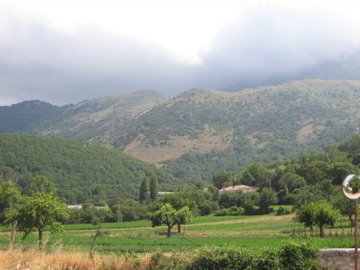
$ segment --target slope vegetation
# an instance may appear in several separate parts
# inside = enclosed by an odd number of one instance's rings
[[[360,120],[360,85],[360,81],[336,81],[309,80],[291,82],[278,86],[271,86],[248,89],[234,93],[228,93],[196,89],[191,90],[163,103],[137,118],[123,128],[123,135],[119,138],[118,145],[124,147],[125,152],[138,158],[154,163],[159,162],[174,175],[181,178],[207,178],[214,170],[223,169],[234,169],[254,161],[270,161],[312,149],[318,149],[328,144],[346,139],[357,133]],[[178,151],[175,155],[174,150]]]
[[[157,175],[160,183],[160,187],[169,188],[175,179],[153,166],[134,159],[124,154],[117,150],[112,150],[89,143],[80,141],[67,140],[53,137],[43,136],[19,135],[0,135],[0,174],[1,178],[14,178],[24,190],[26,190],[30,179],[38,175],[45,175],[55,182],[59,193],[62,197],[66,198],[69,203],[82,203],[91,200],[92,202],[137,196],[140,183],[146,175]]]

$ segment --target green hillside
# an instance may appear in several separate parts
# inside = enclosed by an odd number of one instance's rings
[[[0,175],[2,179],[11,178],[15,179],[25,191],[29,182],[34,176],[41,175],[45,175],[55,182],[59,195],[66,198],[69,203],[82,203],[88,201],[94,202],[105,201],[116,198],[132,198],[137,197],[139,186],[145,175],[157,175],[161,188],[169,189],[175,181],[172,177],[153,166],[134,159],[116,150],[112,150],[89,143],[81,141],[68,140],[45,136],[17,135],[0,135]]]

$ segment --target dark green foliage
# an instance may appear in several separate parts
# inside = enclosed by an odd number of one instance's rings
[[[9,212],[10,211],[15,208],[15,207],[19,202],[21,199],[21,192],[18,186],[15,185],[14,182],[10,181],[5,181],[0,183],[0,224],[4,225],[9,224],[9,220],[7,220],[7,216]]]
[[[276,215],[286,215],[291,213],[291,212],[290,210],[285,208],[286,207],[280,206],[276,211]]]
[[[40,193],[48,193],[55,194],[56,192],[55,186],[54,183],[44,176],[42,175],[40,175],[31,180],[29,187],[29,191],[31,194]]]
[[[189,270],[230,270],[234,269],[261,270],[302,270],[319,269],[313,257],[314,251],[308,245],[302,244],[303,245],[288,243],[276,250],[264,251],[259,254],[255,254],[250,252],[235,248],[209,248],[201,250],[195,256],[194,261],[186,268]]]
[[[218,209],[218,205],[216,201],[214,201],[211,193],[205,192],[201,190],[191,189],[184,189],[184,190],[168,195],[158,198],[158,202],[161,204],[166,203],[170,204],[173,207],[178,210],[185,206],[189,207],[193,214],[198,215],[207,215],[214,211],[214,210]]]
[[[293,172],[288,172],[281,176],[281,177],[278,182],[279,187],[280,189],[284,189],[288,192],[292,192],[294,189],[299,188],[307,184],[304,178]]]
[[[277,196],[275,191],[268,188],[264,188],[260,193],[259,199],[259,203],[258,204],[260,209],[259,209],[261,213],[268,213],[271,211],[270,206],[277,203],[278,201]]]
[[[39,137],[27,135],[0,135],[0,168],[9,169],[10,173],[4,172],[14,176],[20,186],[26,193],[30,193],[30,181],[35,177],[44,175],[53,180],[57,190],[57,194],[67,199],[68,203],[77,203],[107,201],[113,198],[121,197],[134,198],[138,196],[140,182],[144,179],[145,175],[156,175],[159,179],[160,185],[165,188],[171,188],[174,178],[158,169],[156,167],[134,159],[118,151],[108,149],[92,144],[86,142],[67,140],[51,137],[43,136]]]
[[[222,171],[218,171],[220,172],[215,172],[213,176],[212,177],[212,181],[215,187],[219,188],[217,189],[222,189],[225,185],[225,184],[230,182],[230,174],[228,172]]]
[[[139,191],[139,202],[144,202],[148,200],[149,196],[149,178],[147,177],[145,177],[141,183]]]
[[[244,209],[240,207],[233,206],[228,209],[221,209],[214,212],[214,216],[236,216],[243,215],[244,213]]]
[[[360,135],[356,135],[349,140],[341,144],[340,143],[339,149],[342,151],[347,153],[353,164],[360,165]]]
[[[158,191],[158,180],[156,176],[152,176],[150,182],[149,193],[150,191],[150,198],[152,201],[156,200]]]
[[[280,265],[282,265],[283,269],[290,270],[311,270],[320,269],[314,260],[314,251],[309,245],[303,244],[301,245],[293,243],[288,243],[279,249],[278,256],[280,261]]]

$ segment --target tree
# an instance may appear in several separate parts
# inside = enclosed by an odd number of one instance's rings
[[[167,237],[169,238],[171,234],[171,229],[172,229],[174,225],[179,224],[177,225],[185,224],[190,221],[191,213],[188,206],[186,206],[178,210],[177,210],[167,203],[161,205],[159,209],[151,216],[151,220],[152,224],[153,227],[162,225],[163,224],[167,225]]]
[[[360,135],[355,135],[349,140],[339,145],[339,150],[347,153],[348,157],[351,159],[352,163],[356,165],[360,165]]]
[[[177,211],[176,212],[176,222],[178,229],[178,233],[181,233],[181,225],[185,225],[186,223],[190,222],[191,217],[192,215],[190,210],[189,207],[185,206],[186,207],[183,207]]]
[[[58,232],[62,230],[62,226],[58,219],[65,218],[68,216],[68,211],[65,204],[58,199],[54,194],[42,192],[38,192],[30,196],[24,196],[22,200],[15,209],[10,212],[9,217],[12,220],[17,220],[18,224],[18,229],[25,233],[24,237],[28,236],[34,228],[38,231],[38,239],[39,249],[43,249],[43,233],[45,229],[49,228],[51,233]]]
[[[324,238],[324,226],[328,225],[333,227],[340,214],[339,210],[335,208],[330,204],[324,201],[320,202],[314,202],[303,205],[298,211],[296,215],[296,219],[301,223],[302,223],[307,227],[311,228],[315,225],[319,227],[320,237]]]
[[[351,163],[349,162],[337,162],[329,165],[328,168],[329,176],[333,179],[333,183],[337,185],[341,185],[343,181],[347,175],[356,173],[358,172],[358,168]]]
[[[270,212],[270,206],[277,203],[278,201],[277,197],[276,192],[268,188],[264,188],[261,192],[260,194],[259,201],[258,205],[259,205],[260,210],[262,213],[266,213]]]
[[[304,178],[293,172],[288,172],[281,176],[281,177],[279,180],[278,184],[280,188],[286,190],[287,192],[291,192],[295,189],[303,186],[306,185],[306,182]]]
[[[1,183],[0,188],[0,223],[3,225],[7,225],[11,224],[12,228],[12,229],[9,240],[8,249],[12,249],[15,238],[17,226],[17,220],[10,220],[6,217],[8,216],[10,211],[14,209],[21,199],[21,193],[19,188],[11,181],[6,181]]]
[[[320,231],[320,237],[324,237],[324,227],[325,225],[334,226],[336,221],[340,215],[340,213],[338,209],[334,208],[331,204],[324,202],[317,204],[317,209],[315,217],[315,224],[319,227]]]
[[[54,194],[56,193],[56,189],[54,183],[51,181],[45,176],[41,175],[41,176],[34,177],[30,183],[30,185],[29,189],[30,193],[37,193],[41,192]]]
[[[157,196],[158,190],[158,180],[156,176],[155,175],[151,177],[150,184],[150,199],[153,201],[155,201]]]
[[[355,213],[355,207],[358,205],[352,200],[350,200],[343,195],[343,194],[339,192],[333,196],[332,200],[334,204],[335,207],[340,210],[341,215],[347,216],[348,217],[351,224],[354,225],[355,225],[355,220],[354,222],[353,217]]]
[[[149,188],[148,189],[149,183],[148,177],[145,177],[142,182],[140,186],[139,195],[139,201],[141,202],[145,202],[148,198],[148,194],[149,196],[148,192]]]
[[[225,183],[230,181],[230,174],[227,172],[223,171],[219,171],[215,173],[214,173],[212,177],[212,181],[214,185],[215,186],[219,189],[222,189],[224,187]]]
[[[248,185],[255,186],[257,186],[261,188],[266,187],[272,188],[272,184],[271,181],[274,175],[273,171],[267,168],[262,164],[258,163],[253,163],[244,170],[242,174],[242,182]]]

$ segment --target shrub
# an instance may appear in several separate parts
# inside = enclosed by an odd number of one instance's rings
[[[314,258],[314,251],[309,245],[303,244],[288,243],[281,247],[278,252],[279,259],[283,269],[294,270],[303,270],[318,269],[313,258]]]
[[[280,206],[276,211],[276,215],[286,215],[291,213],[291,212],[290,210],[285,208],[286,207]]]
[[[180,256],[167,256],[162,253],[158,252],[157,252],[151,255],[149,264],[147,268],[145,269],[150,270],[184,270],[186,269],[186,265]]]
[[[211,270],[215,269],[219,270],[226,269],[245,269],[250,266],[253,260],[252,255],[244,251],[234,248],[208,248],[200,251],[191,264],[189,265],[188,270]]]
[[[238,216],[244,214],[244,209],[240,207],[233,206],[228,209],[221,209],[214,212],[214,215],[217,216]]]
[[[308,245],[302,244],[298,244],[288,243],[278,249],[263,251],[262,253],[256,254],[236,248],[209,248],[200,250],[190,265],[188,265],[187,270],[212,270],[216,269],[223,270],[237,269],[256,270],[314,270],[319,269],[315,263],[313,256],[314,252]]]

